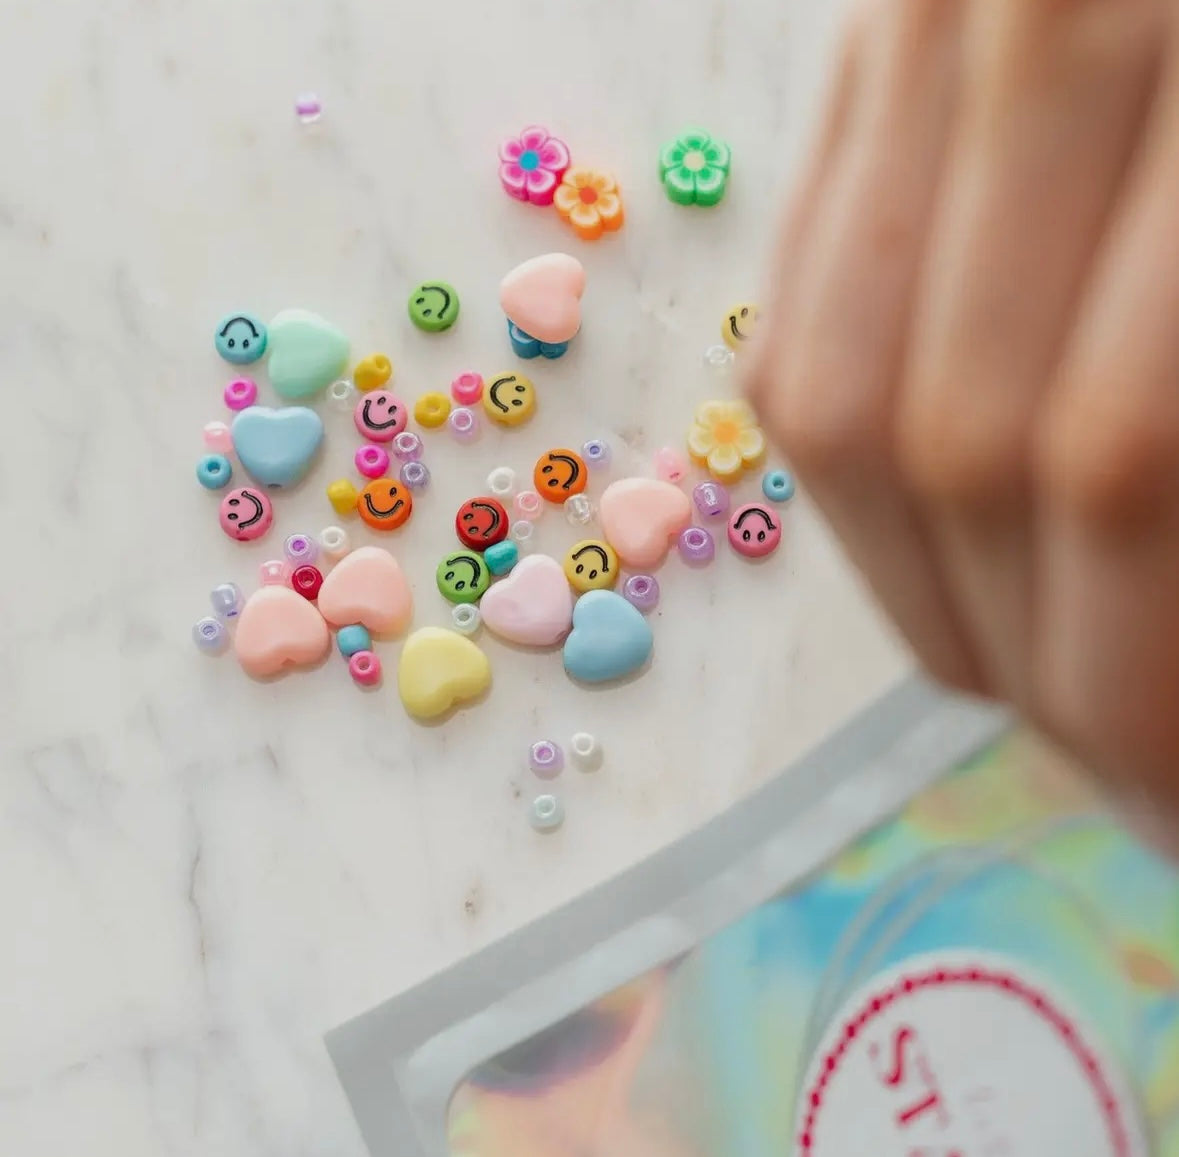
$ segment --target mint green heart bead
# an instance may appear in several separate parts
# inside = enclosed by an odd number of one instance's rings
[[[349,363],[349,341],[342,331],[322,317],[304,309],[290,309],[280,312],[268,326],[268,370],[272,385],[281,396],[288,399],[302,399],[317,393],[344,375]]]

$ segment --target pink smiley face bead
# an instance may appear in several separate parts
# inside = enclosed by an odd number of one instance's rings
[[[273,522],[273,508],[270,500],[261,489],[253,487],[242,487],[230,491],[221,502],[219,511],[220,525],[226,534],[237,541],[253,541],[263,536],[270,528]]]
[[[766,505],[753,503],[741,507],[735,511],[728,524],[728,539],[735,552],[749,558],[760,558],[770,555],[780,546],[782,534],[781,523],[775,512]]]
[[[404,402],[388,390],[376,390],[362,395],[354,410],[354,420],[356,428],[363,437],[374,442],[390,442],[405,429],[408,422],[409,411]]]

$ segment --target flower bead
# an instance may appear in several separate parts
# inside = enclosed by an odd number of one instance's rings
[[[743,401],[710,401],[698,406],[688,437],[688,448],[692,457],[699,465],[706,466],[715,477],[721,480],[730,480],[739,476],[745,468],[756,464],[765,454],[766,440],[751,406]]]
[[[723,141],[715,140],[706,132],[699,130],[690,130],[665,146],[660,155],[660,175],[668,198],[677,204],[688,205],[713,206],[720,202],[724,195],[729,175],[731,156],[729,147]]]
[[[615,231],[621,228],[624,222],[623,204],[615,181],[610,175],[583,168],[569,168],[554,195],[554,204],[561,216],[583,240],[592,241],[600,238],[605,231]]]
[[[515,199],[542,206],[551,204],[558,186],[570,164],[569,150],[564,142],[553,136],[542,126],[531,126],[524,129],[518,137],[508,139],[501,144],[499,174],[504,190]]]

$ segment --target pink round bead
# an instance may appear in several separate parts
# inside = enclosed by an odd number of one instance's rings
[[[688,465],[684,455],[670,447],[664,447],[657,452],[654,459],[655,470],[657,478],[663,481],[678,485],[683,480],[687,473]]]
[[[389,453],[381,446],[370,443],[357,448],[354,460],[357,471],[364,476],[371,479],[379,478],[385,475],[390,465]]]
[[[409,410],[405,403],[390,391],[382,389],[362,394],[354,410],[354,422],[357,430],[366,439],[376,442],[390,442],[405,429],[409,418]]]
[[[238,541],[252,541],[261,537],[269,530],[273,522],[273,507],[265,492],[252,486],[235,488],[227,493],[220,504],[219,517],[221,527],[228,536]]]
[[[293,571],[291,564],[287,560],[275,559],[263,562],[259,569],[259,580],[261,585],[288,585]]]
[[[258,386],[252,378],[241,378],[233,380],[226,385],[223,396],[226,406],[233,411],[240,411],[255,404],[258,394]]]
[[[373,651],[363,650],[355,653],[351,656],[348,663],[350,675],[356,683],[362,686],[374,686],[380,682],[382,674],[382,669],[379,657]]]
[[[484,380],[481,375],[473,372],[464,372],[453,380],[450,388],[453,399],[461,406],[473,406],[481,400],[484,389]]]
[[[203,438],[204,444],[208,450],[219,453],[226,454],[233,452],[232,434],[227,423],[220,421],[213,421],[206,424],[203,429]]]
[[[528,520],[533,520],[540,515],[544,504],[539,494],[532,490],[524,490],[516,495],[513,502],[514,510],[517,517]]]
[[[773,553],[780,544],[782,536],[782,525],[775,513],[765,505],[755,503],[743,506],[734,512],[728,526],[728,539],[734,550],[745,557],[760,558]]]

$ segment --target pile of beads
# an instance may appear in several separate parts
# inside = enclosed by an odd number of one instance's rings
[[[528,756],[528,768],[540,780],[551,780],[560,776],[565,766],[565,753],[561,745],[551,739],[541,739],[531,745]],[[528,808],[529,822],[537,832],[546,833],[554,831],[563,824],[565,817],[564,805],[557,796],[551,793],[544,793],[533,799]],[[575,763],[581,771],[590,772],[599,770],[602,760],[602,748],[592,733],[578,732],[571,737],[570,747]]]

